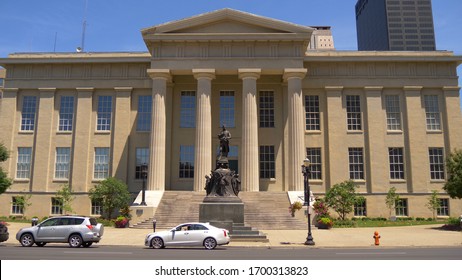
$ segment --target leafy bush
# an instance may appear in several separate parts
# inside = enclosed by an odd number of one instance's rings
[[[301,202],[299,201],[294,202],[290,207],[289,205],[289,212],[290,212],[293,217],[295,213],[295,212],[301,209],[302,209],[303,206]]]
[[[453,217],[449,217],[448,221],[447,219],[447,224],[450,225],[460,225],[460,221],[459,218]]]
[[[128,226],[129,220],[129,219],[123,216],[119,216],[115,221],[115,227],[118,228],[124,228]]]
[[[357,227],[357,223],[352,219],[353,220],[349,220],[345,219],[347,220],[335,220],[334,223],[336,228],[350,228]]]

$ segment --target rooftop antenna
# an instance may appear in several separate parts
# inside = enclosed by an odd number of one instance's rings
[[[88,0],[85,0],[84,16],[83,19],[82,30],[81,45],[75,50],[78,52],[82,52],[84,51],[85,37],[86,27],[87,23],[86,20],[86,16],[87,10]]]

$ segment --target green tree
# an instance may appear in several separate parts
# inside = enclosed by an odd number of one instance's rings
[[[9,178],[7,176],[6,171],[5,173],[0,165],[0,194],[4,193],[11,185],[12,184],[12,180]],[[0,144],[0,163],[6,161],[9,157],[9,153],[5,146],[1,143]]]
[[[89,193],[90,198],[95,201],[101,201],[103,210],[103,214],[110,220],[115,209],[119,209],[125,207],[129,203],[130,199],[130,194],[127,185],[121,181],[113,177],[109,177],[92,188]]]
[[[32,196],[31,194],[27,194],[29,195],[17,196],[15,198],[15,204],[19,206],[22,210],[22,213],[24,217],[26,212],[26,211],[32,204],[30,201],[30,200]]]
[[[391,218],[392,210],[392,209],[396,209],[397,202],[400,198],[398,194],[396,193],[396,189],[395,187],[391,187],[388,192],[386,196],[386,200],[385,201],[386,205],[389,210],[389,215]]]
[[[462,199],[462,150],[457,149],[447,157],[446,161],[446,165],[448,176],[447,181],[443,188],[447,192],[451,198],[455,198]]]
[[[353,182],[350,180],[335,185],[329,189],[326,193],[325,200],[328,206],[330,207],[339,215],[340,219],[345,220],[347,214],[351,213],[354,209],[355,203],[364,199],[365,198],[356,194],[356,187]]]
[[[436,212],[437,210],[441,205],[440,201],[438,197],[438,191],[436,190],[432,190],[432,193],[430,197],[429,197],[426,205],[429,210],[432,211],[434,221],[436,218]]]
[[[61,203],[63,210],[64,210],[64,214],[73,213],[72,202],[75,198],[75,196],[72,191],[69,185],[65,184],[66,185],[63,185],[61,189],[57,191],[57,193],[56,197]]]

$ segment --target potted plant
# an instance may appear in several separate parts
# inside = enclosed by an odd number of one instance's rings
[[[295,212],[301,209],[302,209],[303,206],[301,202],[299,201],[297,201],[295,202],[289,206],[289,210],[291,214],[292,217],[295,217]]]
[[[329,217],[323,217],[317,220],[318,228],[319,229],[328,229],[332,228],[333,224],[333,222],[331,218]]]
[[[118,216],[116,220],[115,221],[115,227],[118,228],[124,228],[128,227],[129,223],[129,219],[126,217],[122,216]]]

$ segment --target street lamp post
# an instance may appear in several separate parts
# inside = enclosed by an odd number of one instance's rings
[[[141,175],[143,180],[142,187],[142,200],[140,204],[140,205],[145,206],[147,205],[145,200],[146,182],[147,175],[148,171],[147,172],[148,166],[146,163],[143,163],[141,166]]]
[[[310,194],[311,194],[310,190],[309,179],[308,179],[310,172],[310,161],[307,157],[305,159],[302,166],[302,171],[304,178],[304,205],[307,206],[308,228],[308,235],[306,240],[304,244],[307,245],[315,245],[311,232],[311,224],[310,203]]]

